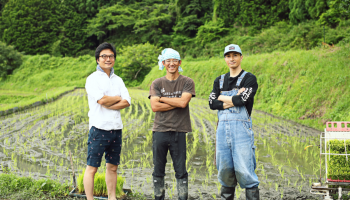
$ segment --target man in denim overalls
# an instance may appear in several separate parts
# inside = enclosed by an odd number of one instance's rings
[[[252,74],[241,69],[241,62],[243,58],[241,48],[237,45],[231,44],[225,47],[224,56],[230,71],[226,74],[220,76],[214,81],[213,90],[209,98],[209,104],[211,109],[218,110],[218,124],[216,136],[216,162],[218,173],[218,179],[221,185],[221,199],[228,199],[230,200],[234,198],[235,188],[238,182],[241,188],[246,188],[246,199],[255,200],[259,200],[258,178],[255,172],[256,165],[254,139],[254,134],[252,130],[252,121],[250,117],[254,101],[254,96],[258,88],[256,77]]]

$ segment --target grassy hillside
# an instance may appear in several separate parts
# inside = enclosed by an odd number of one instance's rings
[[[85,87],[85,78],[95,70],[96,64],[93,57],[89,56],[83,56],[78,58],[74,58],[64,57],[66,58],[53,57],[49,55],[37,55],[35,56],[25,56],[23,63],[20,68],[16,69],[12,75],[4,81],[0,82],[0,111],[1,111],[16,107],[20,107],[32,104],[38,101],[46,101],[49,99],[54,98],[66,91],[71,90],[75,87]]]
[[[254,108],[322,130],[324,127],[324,122],[331,120],[336,121],[350,121],[350,56],[350,49],[348,44],[347,46],[322,49],[292,51],[282,52],[277,51],[270,54],[264,54],[249,56],[244,56],[242,63],[242,68],[256,75],[258,79],[259,89],[255,98],[255,103]],[[183,75],[193,78],[196,84],[196,92],[199,97],[207,98],[212,89],[213,82],[217,76],[228,72],[228,68],[223,58],[212,58],[208,60],[198,61],[190,61],[184,60],[182,66],[184,70]],[[145,79],[140,87],[148,90],[152,81],[157,78],[165,75],[165,70],[159,71],[156,66]]]

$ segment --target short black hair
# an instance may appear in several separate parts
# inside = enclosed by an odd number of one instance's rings
[[[107,42],[105,42],[101,44],[96,48],[95,55],[96,64],[98,59],[99,61],[100,53],[101,51],[107,49],[111,49],[109,50],[113,51],[114,55],[114,58],[116,58],[116,51],[115,47],[111,44]]]

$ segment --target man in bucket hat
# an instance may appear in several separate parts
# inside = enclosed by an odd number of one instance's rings
[[[179,74],[182,70],[180,66],[181,62],[180,54],[176,51],[170,48],[162,50],[162,55],[158,56],[159,62],[159,70],[166,68],[166,76],[154,80],[150,88],[149,97],[151,101],[151,105],[153,112],[156,112],[153,129],[153,161],[154,165],[153,178],[155,199],[162,200],[165,198],[164,180],[167,154],[169,150],[172,158],[177,182],[178,199],[184,200],[188,198],[188,174],[186,168],[186,132],[192,132],[188,103],[195,94],[195,86],[194,81],[190,78]]]
[[[231,44],[225,47],[224,54],[224,58],[230,71],[227,73],[217,77],[213,85],[213,89],[209,97],[209,105],[211,109],[218,110],[218,125],[216,135],[216,163],[218,171],[218,178],[221,185],[221,199],[232,200],[234,199],[235,188],[238,182],[241,187],[246,189],[246,199],[251,200],[259,200],[258,178],[255,172],[256,165],[254,139],[254,134],[252,130],[252,125],[251,114],[254,101],[254,97],[258,88],[257,78],[252,74],[241,69],[241,62],[243,58],[241,48],[237,45]]]

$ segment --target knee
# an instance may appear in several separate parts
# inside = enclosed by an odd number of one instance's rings
[[[106,167],[107,169],[106,170],[110,172],[115,173],[117,172],[118,165],[114,165],[107,163]]]
[[[176,180],[177,179],[181,179],[188,178],[188,174],[186,170],[185,172],[181,173],[175,173]]]
[[[97,171],[98,168],[97,167],[87,166],[86,171],[85,169],[85,174],[88,175],[93,175],[94,176]]]
[[[236,176],[234,170],[235,169],[227,168],[219,171],[218,177],[221,183],[222,184],[226,187],[235,187],[237,184]]]
[[[251,188],[258,187],[259,183],[257,176],[251,173],[244,172],[238,171],[236,171],[237,180],[241,187],[242,188]]]

